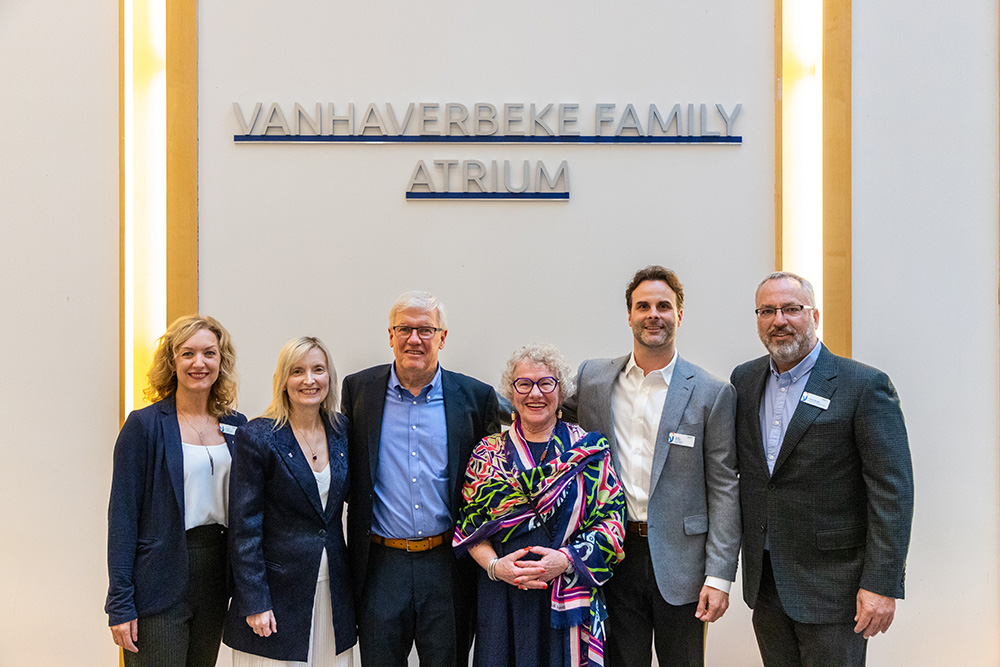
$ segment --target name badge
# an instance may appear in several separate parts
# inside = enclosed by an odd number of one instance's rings
[[[823,410],[829,409],[830,399],[807,392],[803,392],[800,401],[809,405],[817,407]]]
[[[229,424],[219,423],[220,431],[225,434],[232,435],[236,433],[237,427]]]
[[[687,447],[694,447],[695,443],[695,436],[682,434],[674,432],[670,432],[668,440],[669,444]]]

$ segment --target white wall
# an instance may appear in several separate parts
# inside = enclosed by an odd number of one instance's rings
[[[5,422],[0,449],[0,605],[4,618],[0,649],[0,666],[111,666],[117,660],[102,607],[106,590],[106,510],[111,468],[111,454],[118,425],[118,153],[117,2],[40,2],[36,0],[4,0],[0,5],[0,243],[0,276],[2,309],[0,399]]]
[[[916,483],[916,510],[907,575],[907,599],[897,605],[896,621],[888,634],[871,641],[870,665],[1000,665],[1000,610],[998,606],[998,392],[998,240],[997,2],[972,0],[939,11],[897,0],[879,3],[854,3],[853,109],[854,357],[887,370],[900,393],[910,435]]]
[[[271,377],[279,347],[293,335],[317,334],[329,345],[341,375],[392,359],[387,343],[387,311],[393,299],[406,289],[430,289],[450,310],[450,334],[441,357],[443,365],[496,383],[503,362],[517,345],[540,339],[558,344],[574,366],[586,358],[624,354],[632,347],[622,292],[633,271],[652,262],[675,267],[687,288],[687,306],[678,344],[682,354],[724,377],[739,362],[759,353],[752,310],[753,285],[773,267],[774,110],[772,5],[718,1],[694,3],[506,2],[499,5],[438,0],[406,4],[302,2],[280,12],[266,0],[214,1],[200,3],[199,83],[201,308],[220,319],[234,334],[242,377],[241,410],[258,415],[269,399]],[[666,112],[676,103],[744,105],[736,126],[742,146],[247,145],[232,141],[240,126],[231,107],[235,100],[247,115],[256,102],[279,102],[288,114],[297,101],[311,111],[315,103],[356,104],[358,116],[370,101],[404,110],[408,102],[580,103],[583,117],[597,102],[634,103],[643,115],[650,101]],[[403,192],[416,162],[440,159],[542,159],[551,169],[565,158],[572,174],[569,202],[406,202]],[[731,666],[759,664],[747,615],[736,588],[731,616],[710,630],[711,660]]]

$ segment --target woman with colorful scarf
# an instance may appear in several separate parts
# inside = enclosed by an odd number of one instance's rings
[[[606,614],[599,588],[610,578],[613,566],[623,558],[624,494],[612,467],[607,441],[600,433],[588,433],[559,419],[558,406],[573,390],[573,376],[561,354],[552,346],[532,345],[519,348],[510,358],[501,379],[501,391],[515,407],[511,430],[482,439],[469,461],[463,493],[464,504],[454,536],[456,556],[468,552],[483,569],[479,578],[476,659],[478,667],[569,667],[603,665],[604,621]]]

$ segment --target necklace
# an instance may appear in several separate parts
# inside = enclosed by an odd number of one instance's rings
[[[203,432],[208,427],[211,421],[207,421],[205,425],[200,429],[196,428],[187,417],[186,415],[178,411],[178,413],[190,427],[192,429],[197,433],[199,439],[199,443],[205,451],[210,461],[210,474],[214,477],[214,459],[212,456],[208,446],[204,445]]]
[[[304,431],[295,435],[300,438],[306,444],[310,451],[312,455],[311,457],[313,461],[316,461],[318,457],[316,450],[310,442],[306,435]],[[293,428],[293,432],[297,429]]]

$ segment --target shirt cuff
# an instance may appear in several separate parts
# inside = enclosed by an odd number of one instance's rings
[[[733,582],[731,582],[721,578],[710,576],[706,576],[705,581],[705,585],[714,588],[723,592],[729,594]]]

